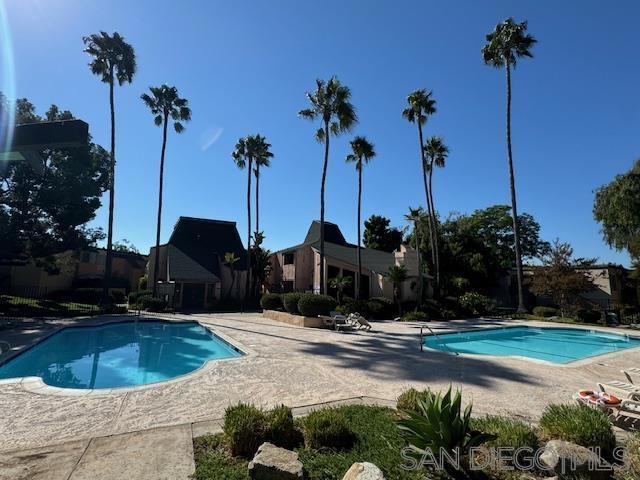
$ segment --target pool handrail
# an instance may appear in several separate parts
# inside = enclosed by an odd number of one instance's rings
[[[436,333],[427,325],[421,325],[420,328],[420,348],[422,352],[424,346],[423,341],[423,336],[424,338],[423,329],[426,327],[437,340],[451,353],[455,354],[458,357],[459,353],[450,349],[446,343],[443,343]]]

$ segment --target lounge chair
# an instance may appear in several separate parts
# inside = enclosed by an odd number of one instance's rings
[[[636,382],[633,382],[632,375],[640,376],[640,368],[635,367],[631,367],[621,370],[621,371],[626,377],[631,384],[633,384]]]
[[[348,320],[358,329],[364,329],[368,331],[371,330],[372,326],[365,318],[358,313],[354,312],[348,316]]]
[[[608,390],[613,390],[619,393],[627,399],[636,400],[640,400],[640,386],[629,383],[614,380],[606,382],[598,383],[599,389],[604,392]]]
[[[325,325],[337,331],[344,330],[352,330],[353,327],[346,317],[340,313],[335,311],[331,311],[329,316],[325,316],[321,315],[320,317],[323,321]]]

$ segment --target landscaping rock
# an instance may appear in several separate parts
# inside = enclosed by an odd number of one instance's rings
[[[278,447],[265,441],[258,449],[253,459],[249,464],[248,468],[250,478],[254,480],[294,480],[303,479],[303,466],[295,452]]]
[[[375,465],[371,463],[367,462],[355,463],[348,470],[342,480],[384,480],[384,476],[382,471]]]
[[[544,450],[540,457],[541,464],[551,471],[561,476],[572,472],[578,474],[580,474],[589,479],[597,480],[609,478],[610,471],[602,471],[608,464],[603,460],[593,451],[581,446],[568,442],[560,440],[551,440],[545,445]]]

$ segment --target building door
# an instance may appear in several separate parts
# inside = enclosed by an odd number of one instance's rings
[[[205,284],[201,283],[183,283],[182,300],[182,309],[202,309],[204,306]]]

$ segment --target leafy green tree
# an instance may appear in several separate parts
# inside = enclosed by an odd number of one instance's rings
[[[239,169],[243,169],[247,167],[247,219],[248,223],[247,236],[247,273],[245,289],[245,300],[247,300],[251,294],[252,257],[251,236],[251,182],[254,162],[258,159],[269,159],[269,149],[270,145],[263,136],[257,134],[244,137],[239,139],[232,154],[232,158]]]
[[[595,219],[601,223],[603,237],[608,244],[618,250],[626,249],[634,259],[640,260],[640,158],[627,173],[618,175],[608,184],[600,188],[596,191],[593,211]]]
[[[156,239],[156,245],[154,259],[154,270],[152,290],[154,297],[157,292],[157,285],[159,265],[159,255],[163,193],[164,169],[168,124],[172,119],[175,132],[179,134],[184,131],[184,127],[183,122],[191,121],[191,110],[188,105],[188,100],[179,97],[178,92],[176,87],[171,87],[164,84],[159,87],[149,87],[151,95],[145,93],[141,95],[141,99],[149,109],[154,118],[155,126],[163,126],[159,179],[159,190],[157,220]]]
[[[416,244],[420,245],[422,225],[425,219],[425,213],[422,207],[417,208],[409,208],[409,213],[405,217],[406,220],[413,223],[414,228],[413,233]],[[422,256],[420,248],[416,248],[417,257],[418,279],[418,290],[416,308],[420,307],[422,304],[424,288],[424,278],[422,268],[422,263],[421,258]]]
[[[136,246],[131,242],[125,238],[113,244],[113,250],[117,252],[133,253],[138,254],[140,253]]]
[[[556,305],[560,308],[562,316],[566,315],[570,306],[575,304],[580,294],[588,292],[594,288],[594,279],[577,269],[593,267],[597,259],[574,258],[573,249],[570,244],[556,239],[552,243],[550,248],[542,260],[542,266],[534,266],[530,288],[533,294],[551,297]]]
[[[316,132],[316,140],[324,145],[324,158],[321,183],[320,208],[320,294],[324,294],[325,286],[324,270],[325,256],[324,240],[325,206],[325,187],[329,155],[330,135],[338,136],[342,133],[350,131],[357,122],[357,116],[354,108],[350,101],[351,93],[349,88],[341,84],[337,77],[333,76],[327,81],[320,79],[316,80],[316,89],[311,92],[307,92],[306,95],[311,107],[299,111],[299,116],[304,119],[313,120],[320,119],[321,127]]]
[[[485,64],[498,68],[505,68],[506,76],[506,134],[510,189],[511,195],[512,219],[513,223],[518,289],[518,310],[522,312],[526,310],[524,304],[522,258],[520,240],[520,233],[518,229],[516,192],[511,141],[511,69],[516,67],[517,60],[524,57],[532,57],[530,50],[536,42],[535,38],[527,33],[527,22],[516,23],[511,17],[496,25],[494,31],[486,35],[486,45],[482,48],[482,53]]]
[[[432,97],[432,91],[427,92],[424,88],[413,92],[407,97],[408,106],[403,110],[402,115],[405,119],[411,123],[416,123],[418,132],[420,157],[421,161],[423,181],[427,208],[428,222],[429,226],[428,231],[433,270],[437,270],[436,262],[437,263],[435,239],[435,229],[433,221],[435,214],[431,208],[428,180],[428,165],[425,153],[425,145],[423,137],[423,127],[430,116],[436,113],[436,102]]]
[[[362,186],[362,170],[364,164],[368,164],[371,159],[376,155],[373,144],[367,141],[366,137],[356,136],[350,143],[352,151],[346,158],[346,163],[355,163],[356,169],[358,173],[358,193],[357,216],[357,274],[355,284],[355,298],[360,299],[360,280],[362,275],[361,258],[361,208]]]
[[[449,152],[448,148],[444,143],[442,137],[434,136],[428,139],[424,148],[424,152],[427,164],[428,178],[428,190],[431,212],[433,212],[432,219],[432,227],[434,232],[433,237],[433,246],[435,254],[435,291],[439,292],[440,278],[439,244],[438,233],[438,219],[436,214],[436,210],[433,197],[433,188],[432,184],[433,174],[435,167],[443,168]]]
[[[337,290],[337,299],[338,304],[342,304],[343,293],[344,289],[348,287],[352,284],[352,277],[348,276],[339,275],[329,280],[329,284],[331,288]]]
[[[406,281],[408,277],[406,267],[403,265],[395,265],[390,267],[387,273],[388,280],[392,283],[393,287],[393,291],[394,301],[398,307],[398,313],[400,317],[402,314],[401,305],[399,299],[401,294],[399,294],[402,283]]]
[[[97,210],[101,205],[100,198],[107,188],[111,161],[107,151],[90,140],[87,146],[70,148],[45,149],[37,152],[42,159],[41,168],[37,169],[27,162],[8,162],[0,175],[0,255],[8,257],[28,257],[52,273],[58,270],[55,254],[68,250],[75,250],[94,245],[105,237],[100,229],[88,229],[86,224],[94,218]],[[17,99],[15,116],[17,123],[31,123],[74,119],[72,113],[52,105],[43,116],[38,115],[34,105],[26,99]],[[0,104],[0,109],[10,108],[5,104]]]
[[[134,49],[117,31],[110,35],[103,31],[98,34],[92,34],[83,38],[85,46],[84,52],[91,56],[92,60],[89,64],[90,69],[93,74],[101,77],[101,81],[109,85],[110,118],[111,126],[111,138],[109,184],[109,207],[107,237],[107,245],[103,292],[103,301],[109,301],[108,290],[111,278],[112,266],[112,250],[115,188],[115,168],[116,158],[114,85],[116,80],[121,87],[125,83],[131,83],[136,72],[136,61]]]
[[[391,220],[383,216],[373,215],[364,221],[364,228],[363,242],[365,247],[368,248],[391,252],[398,250],[402,244],[403,236],[403,231],[397,228],[390,227]]]

